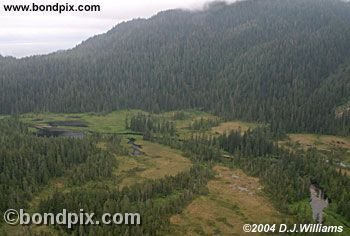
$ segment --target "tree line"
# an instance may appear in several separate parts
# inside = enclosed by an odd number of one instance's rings
[[[0,113],[13,114],[44,111],[59,112],[106,112],[114,110],[135,108],[155,112],[192,108],[201,108],[227,118],[270,123],[278,130],[349,134],[350,120],[348,111],[336,116],[337,108],[349,102],[350,94],[349,72],[350,46],[350,2],[338,0],[248,0],[229,4],[214,4],[202,11],[173,10],[160,13],[147,20],[139,19],[120,24],[105,34],[91,38],[72,50],[17,60],[13,58],[0,58]]]
[[[20,122],[15,118],[0,120],[0,207],[0,213],[8,209],[26,209],[29,200],[54,178],[64,176],[68,176],[69,184],[78,185],[93,180],[110,177],[116,164],[114,159],[111,154],[102,150],[97,147],[97,140],[93,137],[87,137],[83,139],[53,138],[45,138],[37,137],[28,131],[28,126]]]
[[[208,180],[212,178],[213,174],[209,167],[201,164],[195,164],[190,170],[179,174],[173,177],[166,177],[160,180],[154,180],[143,183],[125,187],[121,190],[117,190],[101,184],[96,184],[93,189],[89,188],[80,188],[68,193],[56,192],[48,199],[40,203],[39,212],[51,212],[58,213],[65,209],[70,212],[78,212],[83,209],[96,213],[96,219],[100,219],[103,213],[122,213],[135,212],[140,213],[142,221],[141,225],[111,225],[107,227],[93,225],[87,226],[74,226],[71,230],[64,226],[56,226],[56,229],[63,235],[163,235],[170,232],[169,223],[169,217],[174,214],[180,213],[186,205],[192,201],[196,196],[207,193],[206,184]]]

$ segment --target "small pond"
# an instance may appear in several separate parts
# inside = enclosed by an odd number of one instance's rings
[[[311,185],[310,188],[310,203],[312,210],[313,215],[313,219],[318,223],[322,223],[323,219],[323,211],[327,206],[328,208],[328,200],[325,196],[323,191],[321,189],[314,185]]]
[[[72,131],[55,128],[40,128],[42,129],[38,129],[38,130],[35,134],[40,137],[62,137],[79,138],[84,138],[85,134],[84,132],[78,131]]]

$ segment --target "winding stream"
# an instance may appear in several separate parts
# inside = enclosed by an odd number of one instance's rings
[[[312,209],[313,219],[318,223],[322,223],[323,219],[323,211],[327,206],[328,208],[328,200],[329,199],[325,198],[323,191],[314,185],[311,185],[310,188],[310,204]]]

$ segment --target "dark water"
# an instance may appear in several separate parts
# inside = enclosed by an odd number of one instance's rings
[[[42,137],[62,137],[79,138],[84,138],[85,135],[84,132],[76,131],[70,131],[61,129],[53,128],[41,128],[43,129],[39,129],[36,133],[37,136]]]
[[[142,150],[141,152],[142,146],[143,145],[139,145],[135,143],[136,139],[132,138],[129,138],[128,144],[132,145],[131,146],[132,152],[130,154],[133,156],[138,156],[143,154]]]
[[[327,206],[328,208],[328,200],[324,195],[323,191],[314,185],[311,185],[310,188],[310,195],[311,199],[310,203],[312,208],[313,218],[317,223],[322,223],[323,219],[323,211]]]

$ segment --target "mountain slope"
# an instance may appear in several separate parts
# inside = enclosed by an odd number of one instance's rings
[[[203,11],[193,11],[171,10],[160,13],[149,19],[139,19],[120,24],[105,34],[93,37],[71,50],[44,56],[31,57],[19,60],[0,60],[0,113],[17,113],[35,111],[69,112],[100,111],[108,111],[121,108],[138,108],[155,111],[197,107],[201,107],[227,117],[271,122],[274,127],[297,131],[339,132],[349,129],[348,115],[340,122],[335,115],[335,109],[346,99],[341,96],[333,96],[330,104],[323,106],[320,99],[332,94],[338,94],[342,87],[337,85],[338,81],[335,77],[343,78],[340,85],[348,86],[350,77],[340,75],[342,64],[350,64],[350,3],[336,0],[249,0],[228,5],[224,3],[213,3]]]

